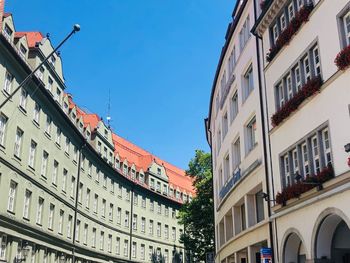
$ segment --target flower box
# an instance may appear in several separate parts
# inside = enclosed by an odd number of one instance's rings
[[[298,198],[303,194],[317,186],[317,184],[323,184],[323,183],[328,181],[333,178],[334,178],[334,172],[332,166],[328,166],[321,171],[317,174],[315,175],[309,176],[303,180],[289,186],[285,187],[282,191],[277,193],[276,198],[276,203],[280,205],[285,205],[287,201],[296,198]]]
[[[304,6],[297,12],[295,16],[290,22],[288,26],[282,31],[277,39],[275,44],[270,48],[269,52],[266,57],[267,61],[271,62],[273,59],[284,46],[288,44],[294,35],[299,29],[303,23],[308,21],[310,13],[311,13],[314,7],[315,6],[311,3],[309,4]]]
[[[271,119],[273,127],[275,127],[279,125],[279,124],[283,122],[283,120],[290,116],[305,100],[319,91],[323,83],[323,81],[321,77],[320,76],[316,76],[308,81],[309,82],[305,83],[303,87],[274,114]]]
[[[343,70],[347,69],[350,65],[350,45],[346,47],[341,51],[340,51],[336,57],[335,62],[335,63],[339,70]]]

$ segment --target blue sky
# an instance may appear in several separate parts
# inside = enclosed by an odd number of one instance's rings
[[[44,33],[50,32],[52,41],[56,44],[70,31],[74,23],[81,24],[81,31],[62,48],[64,74],[68,90],[79,105],[91,112],[95,112],[106,119],[108,105],[109,89],[111,94],[111,105],[112,127],[116,133],[162,158],[186,170],[189,161],[194,155],[195,148],[210,151],[206,143],[203,120],[208,114],[208,105],[212,83],[228,23],[236,0],[106,0],[100,1],[82,0],[78,1],[16,0],[6,0],[5,11],[13,13],[16,31],[40,31]]]

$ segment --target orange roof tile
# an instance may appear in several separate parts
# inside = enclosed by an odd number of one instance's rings
[[[96,114],[86,114],[82,115],[83,117],[83,121],[85,125],[90,125],[91,130],[94,130],[97,126],[100,120],[99,116]]]
[[[16,32],[17,35],[20,36],[26,35],[27,36],[28,46],[31,48],[35,47],[35,44],[43,39],[43,36],[41,32]]]

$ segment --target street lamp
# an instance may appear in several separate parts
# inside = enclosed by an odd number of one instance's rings
[[[80,26],[79,24],[75,24],[73,27],[73,30],[67,35],[65,39],[63,39],[59,45],[39,64],[20,84],[19,85],[0,105],[0,109],[17,93],[19,89],[25,85],[34,75],[48,60],[53,54],[57,52],[60,47],[75,33],[80,31]]]

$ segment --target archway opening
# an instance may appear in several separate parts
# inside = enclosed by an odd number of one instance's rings
[[[331,214],[326,217],[322,222],[318,229],[315,247],[316,260],[319,262],[329,262],[350,263],[350,230],[348,226],[344,220],[339,216],[335,214]]]
[[[305,263],[306,261],[306,254],[304,245],[302,241],[299,236],[295,233],[291,233],[288,237],[285,242],[284,248],[283,259],[283,263]]]

